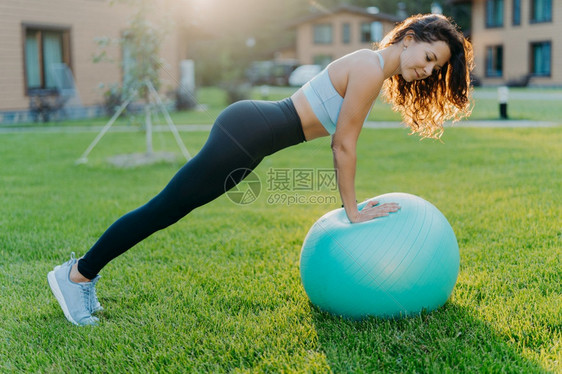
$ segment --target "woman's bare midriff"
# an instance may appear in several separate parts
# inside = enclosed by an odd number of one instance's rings
[[[319,137],[328,136],[329,134],[314,113],[302,89],[298,89],[291,97],[293,103],[301,121],[303,132],[307,141],[309,141]]]

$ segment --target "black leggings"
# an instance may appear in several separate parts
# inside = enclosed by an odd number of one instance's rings
[[[259,164],[264,157],[285,148],[305,141],[301,122],[290,98],[277,102],[255,101],[240,101],[228,107],[218,116],[205,144],[198,154],[183,166],[160,193],[143,206],[123,216],[111,225],[95,244],[78,263],[78,271],[88,279],[93,279],[107,263],[150,235],[176,222],[194,209],[215,199],[240,182],[249,173],[236,173],[234,178],[230,174],[237,169],[244,168],[252,170]]]

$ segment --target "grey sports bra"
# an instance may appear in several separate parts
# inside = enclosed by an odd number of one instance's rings
[[[305,95],[315,114],[329,134],[334,134],[336,130],[336,126],[343,101],[343,99],[335,89],[330,79],[327,68],[325,69],[302,87]],[[375,52],[378,57],[382,69],[384,66],[384,61],[380,53]]]

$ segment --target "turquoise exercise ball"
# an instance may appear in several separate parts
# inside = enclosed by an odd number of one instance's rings
[[[337,209],[322,216],[311,228],[304,241],[300,258],[300,270],[303,286],[312,304],[324,311],[351,319],[359,319],[371,316],[386,318],[396,318],[418,315],[423,311],[432,311],[442,306],[451,294],[458,276],[460,260],[458,244],[452,228],[443,214],[432,204],[417,196],[404,193],[390,193],[373,198],[381,203],[396,202],[401,206],[400,210],[387,216],[360,223],[350,223],[344,209]],[[359,210],[365,206],[365,202],[359,205]]]

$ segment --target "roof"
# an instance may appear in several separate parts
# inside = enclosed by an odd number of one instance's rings
[[[344,4],[331,9],[319,10],[308,15],[294,22],[289,25],[290,28],[295,27],[304,23],[307,23],[315,20],[321,18],[338,13],[347,12],[369,17],[373,19],[373,21],[383,21],[392,22],[396,23],[402,21],[403,19],[397,16],[389,14],[383,13],[374,13],[370,12],[365,8],[360,7],[347,4]]]

